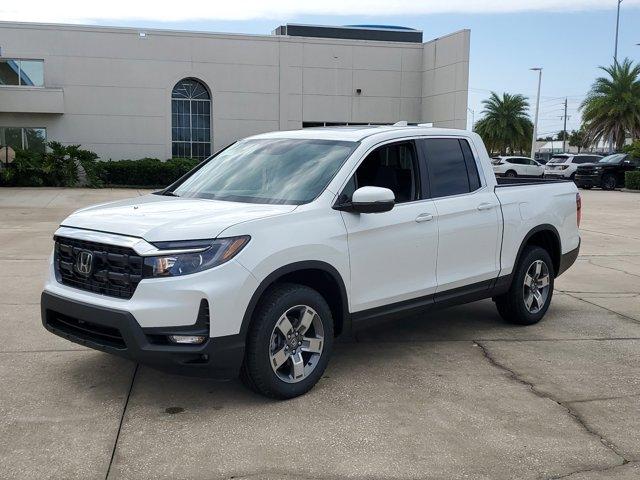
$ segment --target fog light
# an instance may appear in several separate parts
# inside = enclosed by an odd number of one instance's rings
[[[206,338],[205,336],[181,335],[169,335],[168,338],[172,343],[183,344],[201,344],[205,342]]]

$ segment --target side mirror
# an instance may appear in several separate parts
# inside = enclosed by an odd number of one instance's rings
[[[356,213],[380,213],[389,211],[395,206],[395,195],[390,189],[372,186],[366,186],[358,189],[353,193],[351,201],[347,203],[334,207],[340,210]]]

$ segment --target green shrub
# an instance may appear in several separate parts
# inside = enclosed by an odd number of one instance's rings
[[[640,190],[640,171],[626,171],[625,174],[625,187],[629,189]]]
[[[9,186],[43,186],[72,187],[78,183],[79,176],[78,165],[82,166],[86,174],[86,181],[88,185],[94,187],[101,186],[96,160],[98,156],[93,152],[81,149],[79,145],[64,146],[58,142],[47,142],[48,148],[46,152],[39,152],[27,150],[17,150],[14,161],[0,172],[2,183]]]
[[[100,167],[101,171],[100,175],[105,184],[109,185],[118,186],[161,187],[166,186],[172,183],[197,165],[199,161],[194,159],[176,158],[163,162],[155,158],[144,158],[139,160],[129,160],[109,161],[101,162]]]

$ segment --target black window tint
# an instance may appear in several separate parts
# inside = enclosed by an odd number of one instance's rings
[[[469,178],[464,156],[458,139],[424,139],[422,142],[428,167],[431,192],[431,196],[435,198],[440,197],[465,193],[470,192]]]
[[[405,142],[391,145],[386,145],[375,150],[368,155],[359,166],[356,172],[343,191],[344,196],[350,198],[355,189],[365,186],[375,186],[387,188],[393,191],[396,203],[402,203],[419,199],[419,179],[415,150],[413,144]]]
[[[459,140],[463,153],[466,164],[468,175],[470,191],[474,191],[480,188],[480,180],[478,172],[477,167],[473,154],[467,140]]]

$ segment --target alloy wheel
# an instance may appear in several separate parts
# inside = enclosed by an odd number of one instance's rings
[[[530,265],[525,275],[523,285],[524,301],[526,309],[532,314],[538,313],[545,305],[549,295],[550,285],[550,277],[549,270],[545,262],[541,260],[536,260]]]
[[[305,305],[299,305],[290,308],[279,318],[272,331],[269,350],[270,362],[273,372],[283,381],[289,383],[297,383],[307,378],[315,368],[322,354],[324,345],[324,331],[321,318],[313,308]]]

